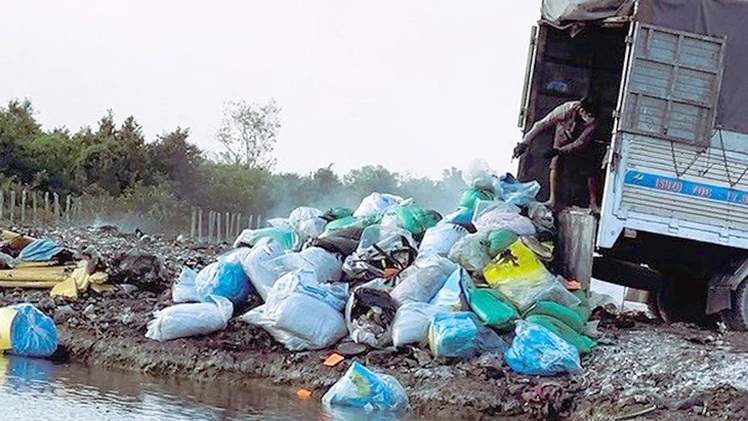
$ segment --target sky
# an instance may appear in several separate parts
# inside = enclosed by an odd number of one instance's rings
[[[439,178],[446,167],[463,168],[474,159],[485,159],[496,171],[514,170],[517,164],[510,162],[511,149],[521,137],[517,122],[531,26],[539,17],[540,0],[402,0],[364,1],[355,0],[173,1],[48,0],[28,2],[5,2],[0,19],[0,104],[14,98],[30,98],[45,129],[64,126],[73,131],[84,125],[94,125],[110,108],[119,122],[133,114],[150,140],[179,126],[190,128],[190,140],[209,152],[221,150],[214,137],[227,99],[263,103],[273,97],[281,107],[282,126],[274,154],[278,171],[308,173],[331,164],[333,170],[341,174],[364,165],[380,165],[411,176]]]

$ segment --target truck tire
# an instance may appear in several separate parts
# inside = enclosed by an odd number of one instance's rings
[[[748,280],[743,280],[732,294],[731,299],[731,310],[725,310],[722,314],[723,320],[729,329],[735,331],[748,331]]]
[[[650,292],[649,307],[654,316],[669,324],[680,322],[687,322],[696,324],[703,327],[714,328],[718,318],[712,315],[706,315],[706,301],[707,285],[704,280],[687,271],[671,269],[663,272],[663,281],[662,286],[659,290]]]

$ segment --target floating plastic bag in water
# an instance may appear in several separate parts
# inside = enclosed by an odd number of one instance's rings
[[[364,198],[358,207],[353,213],[353,217],[365,217],[377,215],[383,213],[392,207],[400,204],[404,199],[398,196],[389,194],[384,194],[375,192]]]
[[[578,350],[558,336],[547,329],[536,324],[520,320],[516,322],[515,337],[510,347],[504,353],[505,360],[511,369],[519,373],[528,375],[549,376],[561,373],[577,373],[582,370]]]
[[[484,353],[502,352],[506,349],[507,345],[497,334],[483,325],[472,312],[440,312],[435,315],[429,329],[429,343],[432,353],[436,358],[441,356],[468,359],[479,356]]]
[[[148,322],[146,337],[159,341],[166,341],[178,338],[203,335],[224,329],[233,312],[233,304],[226,298],[212,295],[210,302],[181,304],[174,305],[154,312],[154,319]]]
[[[203,302],[212,302],[210,296],[215,295],[228,298],[235,306],[246,302],[254,290],[241,265],[238,261],[232,261],[220,260],[208,265],[199,272],[195,280],[197,291]]]
[[[58,342],[56,327],[52,319],[31,304],[24,303],[6,307],[0,308],[0,351],[5,350],[12,354],[29,357],[49,357],[55,352]]]
[[[418,343],[427,339],[428,328],[434,315],[442,310],[438,307],[428,303],[414,302],[410,302],[398,307],[392,327],[392,340],[394,345],[399,347],[414,343]]]
[[[419,255],[435,254],[440,256],[447,257],[454,244],[467,234],[467,230],[461,226],[456,224],[445,222],[441,223],[428,229],[425,233],[418,250]]]
[[[368,411],[379,410],[407,410],[409,406],[409,401],[404,389],[394,377],[387,375],[372,372],[357,362],[354,362],[342,378],[332,386],[322,398],[323,404],[327,406],[341,405],[362,408]]]

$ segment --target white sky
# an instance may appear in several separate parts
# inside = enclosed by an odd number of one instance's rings
[[[511,149],[521,136],[516,124],[524,75],[530,26],[539,18],[539,0],[398,0],[376,1],[330,0],[194,1],[90,1],[70,0],[62,1],[5,1],[0,16],[0,103],[13,98],[30,98],[45,128],[64,126],[76,131],[81,125],[94,125],[108,108],[114,111],[118,121],[134,114],[149,139],[178,126],[191,128],[191,140],[205,149],[218,149],[213,136],[220,121],[223,102],[230,99],[262,103],[273,96],[282,107],[283,125],[275,152],[279,170],[306,173],[334,162],[333,169],[340,173],[369,164],[381,164],[390,169],[419,176],[439,177],[444,167],[462,167],[475,158],[485,158],[495,169],[516,169],[508,162]]]

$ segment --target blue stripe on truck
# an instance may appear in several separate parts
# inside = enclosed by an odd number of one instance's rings
[[[730,203],[746,206],[748,206],[748,192],[700,183],[629,170],[626,174],[624,180],[624,184],[648,188],[660,191]]]

